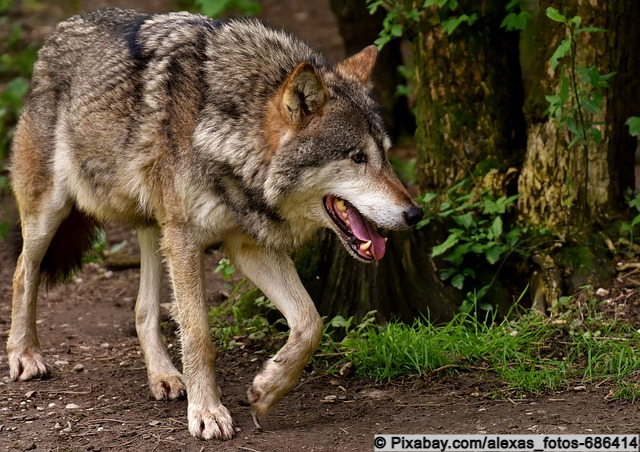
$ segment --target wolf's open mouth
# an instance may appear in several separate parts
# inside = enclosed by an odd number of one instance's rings
[[[324,199],[324,206],[330,217],[342,232],[344,240],[357,256],[368,261],[381,259],[384,256],[386,247],[385,239],[378,234],[375,226],[365,219],[359,211],[351,204],[345,200],[333,195],[327,195]]]

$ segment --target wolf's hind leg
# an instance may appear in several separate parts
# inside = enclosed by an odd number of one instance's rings
[[[22,206],[22,224],[23,246],[16,267],[13,280],[13,298],[11,324],[7,345],[11,379],[24,381],[36,378],[45,378],[49,376],[50,369],[42,357],[36,328],[36,315],[38,291],[41,280],[40,266],[50,244],[59,226],[71,211],[71,205],[63,204],[58,206],[54,201],[55,195],[51,195],[47,201],[41,199],[37,208],[32,210]]]
[[[273,407],[297,382],[303,370],[321,339],[323,323],[310,297],[301,282],[291,259],[285,254],[266,250],[255,245],[237,243],[225,248],[246,277],[256,284],[284,315],[290,327],[290,334],[287,342],[274,357],[268,360],[264,368],[254,379],[252,385],[248,391],[248,397],[255,414],[265,416]]]
[[[136,329],[143,353],[147,369],[149,385],[153,396],[158,400],[172,400],[185,396],[185,387],[180,372],[176,369],[167,353],[160,330],[160,296],[162,281],[163,269],[159,246],[159,232],[156,228],[138,229],[138,236],[141,252],[140,286],[135,310],[136,320]]]

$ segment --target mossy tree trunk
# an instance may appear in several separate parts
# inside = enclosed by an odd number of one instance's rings
[[[629,134],[624,122],[629,116],[638,114],[640,109],[640,79],[634,71],[640,66],[639,32],[640,3],[634,0],[624,0],[612,2],[594,2],[587,0],[541,0],[533,21],[534,54],[526,85],[525,113],[528,127],[527,153],[519,180],[519,190],[522,195],[519,205],[523,218],[532,223],[551,227],[585,225],[607,219],[613,210],[621,206],[625,190],[634,187],[634,156],[637,143]],[[553,72],[548,59],[567,34],[565,27],[548,19],[545,12],[549,5],[571,17],[578,14],[582,19],[582,24],[607,29],[606,33],[581,34],[577,38],[576,67],[597,67],[602,75],[616,70],[617,74],[612,78],[600,113],[591,119],[601,122],[602,142],[597,146],[592,140],[585,151],[582,145],[566,147],[573,137],[544,113],[548,105],[545,96],[558,93],[560,66]]]
[[[419,153],[419,181],[423,191],[445,189],[461,179],[471,174],[479,162],[491,162],[501,167],[519,164],[525,144],[525,126],[522,112],[523,96],[519,56],[519,36],[517,32],[506,32],[500,25],[505,15],[506,1],[480,2],[468,0],[460,2],[460,9],[467,14],[477,13],[479,19],[471,25],[463,23],[450,35],[444,33],[439,24],[443,18],[442,12],[435,8],[428,10],[419,25],[417,37],[413,40],[416,65],[417,109],[417,137]]]

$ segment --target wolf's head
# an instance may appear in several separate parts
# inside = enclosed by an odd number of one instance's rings
[[[320,226],[328,227],[338,235],[349,252],[356,258],[363,261],[379,260],[385,253],[385,240],[378,232],[378,228],[401,229],[415,225],[422,216],[422,212],[394,173],[387,159],[387,152],[390,142],[377,106],[371,95],[370,77],[377,55],[376,47],[370,46],[331,69],[315,67],[308,61],[299,63],[289,75],[269,104],[264,123],[265,138],[269,144],[269,156],[271,172],[267,185],[271,199],[278,199],[280,213],[303,234]]]

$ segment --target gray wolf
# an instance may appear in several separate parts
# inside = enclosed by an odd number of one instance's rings
[[[39,284],[56,282],[74,270],[100,222],[121,222],[137,229],[141,250],[140,286],[135,311],[136,328],[147,367],[150,390],[156,399],[188,398],[188,429],[194,437],[228,439],[234,435],[233,419],[222,401],[214,370],[214,350],[207,321],[202,255],[207,246],[219,243],[244,275],[256,284],[285,316],[291,330],[288,341],[255,378],[247,393],[255,417],[263,417],[296,382],[321,338],[322,322],[288,255],[320,228],[333,229],[353,258],[370,263],[383,257],[386,243],[376,228],[401,229],[414,225],[423,214],[394,174],[385,156],[390,144],[368,82],[377,54],[373,45],[333,66],[320,54],[285,32],[273,30],[254,20],[215,21],[187,13],[150,15],[128,10],[108,9],[70,18],[58,25],[41,49],[13,143],[11,178],[20,213],[23,242],[14,277],[12,321],[8,343],[11,379],[22,380],[46,377],[50,371],[41,354],[34,320]],[[159,324],[159,293],[165,261],[176,301],[172,313],[178,324],[182,351],[182,374],[174,367],[163,345]]]

